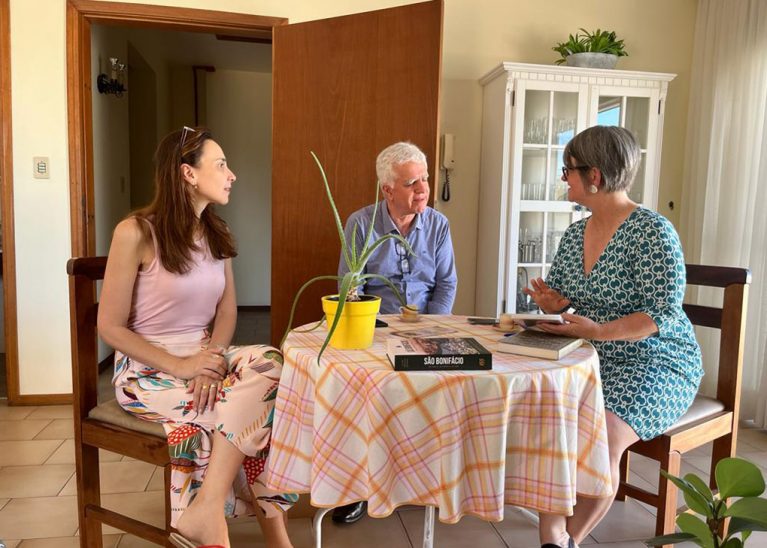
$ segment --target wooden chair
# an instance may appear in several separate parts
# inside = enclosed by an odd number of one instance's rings
[[[101,404],[97,402],[98,366],[96,324],[98,305],[95,299],[97,281],[103,279],[107,257],[71,258],[66,265],[69,276],[76,468],[80,545],[84,548],[102,548],[102,522],[157,544],[169,546],[168,537],[170,530],[170,502],[169,498],[170,466],[166,436],[160,424],[140,420],[125,412],[113,398]],[[104,449],[165,468],[165,530],[101,506],[99,465],[99,449]]]
[[[657,508],[656,535],[674,533],[677,508],[677,488],[659,473],[658,494],[652,493],[632,485],[628,481],[630,451],[660,461],[660,468],[679,477],[682,454],[713,441],[710,481],[711,488],[716,488],[714,471],[717,464],[723,458],[735,456],[738,428],[742,366],[748,287],[752,276],[748,269],[695,265],[686,265],[688,286],[717,287],[724,288],[723,303],[721,308],[684,303],[684,310],[694,325],[720,329],[720,347],[716,399],[698,395],[689,411],[667,432],[647,442],[640,441],[632,445],[622,457],[620,468],[620,485],[616,499],[623,500],[628,496],[651,505]]]

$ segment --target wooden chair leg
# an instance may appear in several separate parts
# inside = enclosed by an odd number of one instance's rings
[[[165,528],[168,536],[172,530],[171,523],[171,517],[172,513],[171,508],[170,494],[171,474],[171,464],[169,463],[164,468],[165,499]],[[166,547],[170,548],[173,546],[167,537],[165,543]]]
[[[622,456],[619,465],[619,483],[615,500],[622,501],[626,501],[626,495],[624,487],[623,489],[623,484],[628,482],[629,467],[630,459],[630,451],[626,450]]]
[[[79,468],[83,473],[77,473],[78,493],[78,513],[80,544],[81,548],[102,548],[102,527],[101,522],[86,515],[86,506],[91,505],[100,506],[100,481],[98,448],[83,445],[76,458],[79,463]]]
[[[715,470],[719,461],[725,458],[736,456],[737,436],[737,429],[735,426],[734,432],[728,435],[720,437],[713,442],[713,447],[712,452],[709,484],[713,491],[718,489],[716,485]],[[729,518],[721,524],[719,533],[722,538],[726,536],[729,523]]]
[[[675,524],[677,509],[677,495],[678,491],[675,485],[659,473],[658,502],[656,525],[656,535],[672,534],[675,530]],[[679,452],[672,451],[663,456],[660,462],[660,468],[675,476],[679,476],[681,465],[681,456]],[[671,548],[670,544],[662,548]]]
[[[712,489],[716,489],[715,474],[715,470],[718,463],[722,459],[736,456],[736,449],[737,441],[736,436],[732,433],[717,439],[713,442],[709,484]]]

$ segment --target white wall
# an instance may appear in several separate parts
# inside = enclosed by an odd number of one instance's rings
[[[271,277],[271,73],[218,70],[206,76],[207,96],[207,123],[217,141],[222,147],[230,167],[237,176],[228,206],[217,208],[217,212],[226,220],[236,239],[239,256],[233,260],[238,305],[269,305],[271,301],[270,293]]]
[[[71,254],[70,236],[66,72],[65,2],[49,1],[42,3],[25,0],[11,0],[10,4],[14,198],[19,377],[20,394],[71,392],[70,345],[68,305],[69,297],[65,265]],[[33,179],[32,174],[32,159],[35,155],[50,157],[51,179]]]
[[[456,312],[473,312],[473,268],[476,245],[494,245],[476,240],[481,92],[476,79],[502,60],[550,63],[556,58],[551,46],[582,26],[614,29],[626,42],[630,57],[621,59],[619,68],[679,73],[671,85],[667,104],[659,203],[679,202],[696,0],[585,0],[575,3],[570,0],[482,0],[446,0],[443,47],[442,129],[456,133],[456,164],[452,202],[438,206],[451,219],[459,271],[459,288]],[[70,386],[68,295],[64,265],[70,254],[70,240],[66,81],[66,21],[64,0],[11,0],[11,39],[14,190],[20,378],[22,394],[69,392]],[[150,3],[288,17],[292,23],[411,3],[406,1],[374,0],[337,0],[317,3],[294,0],[189,0],[127,0],[136,3]],[[51,180],[32,180],[31,160],[35,154],[51,157]],[[660,211],[677,221],[678,215],[660,206]]]

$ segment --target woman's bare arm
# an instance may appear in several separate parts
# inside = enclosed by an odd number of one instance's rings
[[[210,343],[211,347],[216,346],[225,348],[229,346],[235,331],[237,318],[237,313],[236,296],[232,266],[232,259],[225,259],[225,287],[222,297],[217,306]]]

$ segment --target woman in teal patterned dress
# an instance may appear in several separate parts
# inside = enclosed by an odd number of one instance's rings
[[[563,179],[568,185],[568,199],[589,208],[592,216],[572,224],[564,235],[546,281],[535,279],[526,291],[545,313],[562,313],[566,325],[543,324],[542,328],[548,332],[588,339],[598,351],[605,401],[608,438],[614,495],[618,487],[620,458],[626,449],[638,439],[649,440],[667,430],[687,411],[695,396],[703,373],[700,352],[692,327],[682,308],[686,280],[684,259],[678,236],[671,223],[662,216],[633,202],[627,194],[639,167],[641,155],[638,143],[629,131],[616,127],[597,126],[585,130],[568,143],[564,151]],[[584,539],[608,511],[614,496],[600,499],[579,499],[572,517],[541,515],[541,542],[546,546],[573,546]],[[574,313],[563,313],[572,308]]]

